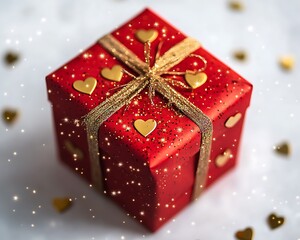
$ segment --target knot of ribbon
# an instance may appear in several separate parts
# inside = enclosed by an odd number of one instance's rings
[[[154,104],[153,99],[154,95],[155,97],[155,93],[156,85],[157,81],[161,81],[162,79],[170,84],[170,85],[185,89],[190,89],[192,88],[188,86],[182,82],[174,79],[168,78],[163,78],[159,76],[164,75],[184,75],[188,72],[201,72],[205,70],[207,65],[207,62],[202,56],[194,54],[189,54],[188,57],[195,57],[200,59],[204,64],[204,66],[196,71],[190,71],[190,70],[183,72],[174,71],[170,72],[166,71],[161,71],[161,66],[155,62],[160,58],[160,53],[163,43],[162,41],[159,42],[157,50],[155,57],[154,65],[155,66],[151,67],[151,60],[150,62],[151,54],[151,43],[152,42],[148,41],[144,43],[144,57],[146,65],[146,68],[139,69],[143,72],[144,81],[148,81],[148,95],[152,105]],[[124,68],[123,71],[134,79],[137,77],[126,70]],[[125,84],[118,87],[117,88],[126,86],[128,84]]]
[[[99,146],[98,142],[99,128],[103,122],[122,107],[130,103],[132,99],[148,86],[149,88],[148,94],[152,104],[153,104],[152,98],[157,91],[198,126],[201,132],[201,137],[199,158],[195,175],[195,180],[193,192],[193,199],[196,199],[202,192],[205,184],[211,147],[212,133],[212,122],[203,112],[169,85],[185,88],[190,88],[183,83],[169,78],[164,78],[160,75],[168,74],[177,75],[185,74],[187,72],[169,72],[167,71],[181,62],[181,61],[190,56],[194,56],[200,58],[204,64],[203,70],[206,66],[206,60],[200,56],[192,53],[200,47],[200,43],[192,38],[186,38],[172,47],[161,56],[160,55],[161,42],[158,46],[158,49],[153,67],[150,64],[150,42],[146,42],[144,46],[144,51],[145,61],[143,61],[130,50],[110,34],[101,38],[98,42],[106,50],[112,55],[117,58],[138,75],[137,77],[126,70],[123,70],[133,78],[130,82],[122,86],[122,88],[90,111],[84,118],[84,122],[86,126],[87,132],[90,160],[92,175],[91,173],[92,182],[98,190],[103,190],[102,179],[102,175],[99,157]]]

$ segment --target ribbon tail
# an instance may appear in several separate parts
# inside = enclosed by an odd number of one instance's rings
[[[200,195],[204,189],[206,181],[209,160],[211,148],[212,134],[213,128],[211,120],[198,108],[166,83],[164,81],[161,77],[159,81],[157,81],[156,90],[170,101],[181,111],[189,118],[196,123],[199,128],[201,132],[201,138],[199,158],[197,165],[194,187],[193,196],[192,195],[193,200],[197,199]]]
[[[147,86],[148,82],[144,77],[138,77],[130,82],[130,83],[96,107],[91,111],[84,117],[84,123],[86,127],[88,143],[88,147],[90,156],[91,168],[91,178],[94,185],[99,191],[103,191],[102,174],[99,156],[99,149],[98,136],[99,128],[105,120],[106,120],[117,111],[137,95]]]

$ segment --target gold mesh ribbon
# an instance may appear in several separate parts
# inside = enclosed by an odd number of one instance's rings
[[[161,56],[158,56],[153,67],[150,67],[150,42],[145,43],[145,62],[140,59],[120,42],[111,35],[106,35],[98,41],[107,51],[125,64],[131,69],[135,71],[139,76],[134,78],[118,91],[89,112],[83,119],[87,129],[88,144],[91,164],[92,177],[92,181],[96,189],[103,190],[102,175],[99,156],[99,147],[98,140],[99,128],[103,122],[122,107],[127,104],[145,88],[149,86],[149,92],[158,92],[174,105],[189,118],[197,124],[201,132],[201,137],[199,158],[195,178],[193,194],[193,199],[196,199],[203,191],[206,179],[212,139],[212,122],[204,113],[168,84],[169,81],[161,76],[173,67],[189,56],[200,47],[200,43],[191,38],[187,38],[175,45]]]

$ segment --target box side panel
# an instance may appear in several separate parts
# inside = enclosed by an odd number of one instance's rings
[[[238,160],[238,156],[239,150],[241,143],[241,138],[242,132],[244,125],[247,108],[249,106],[251,95],[252,90],[250,90],[245,93],[243,97],[239,99],[224,112],[220,118],[214,121],[214,126],[216,130],[213,135],[212,148],[210,158],[209,169],[208,171],[206,187],[208,187],[223,175],[235,166]],[[235,117],[236,120],[239,114],[241,114],[241,118],[237,121],[235,125],[230,128],[226,127],[226,123],[229,119]],[[223,156],[226,151],[230,155]]]
[[[121,155],[117,153],[112,156],[101,150],[102,162],[103,169],[109,170],[104,173],[105,185],[105,194],[112,199],[130,215],[138,221],[144,224],[150,231],[155,231],[165,223],[173,216],[177,213],[190,202],[191,189],[190,189],[176,198],[168,198],[171,196],[161,195],[160,192],[162,190],[157,188],[157,182],[152,178],[148,168],[136,168],[132,166],[132,163],[128,163],[128,159],[132,162],[136,161],[135,156],[129,158],[126,152]]]
[[[48,97],[51,102],[52,107],[54,124],[55,130],[56,142],[60,160],[89,182],[91,181],[88,147],[87,142],[86,132],[81,122],[81,118],[86,112],[83,106],[70,95],[62,90],[60,86],[48,76],[47,81]]]

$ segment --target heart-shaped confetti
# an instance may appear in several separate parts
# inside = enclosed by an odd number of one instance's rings
[[[254,233],[253,232],[252,228],[247,228],[244,230],[236,232],[235,237],[239,240],[252,240],[253,238]]]
[[[148,30],[140,29],[141,30],[137,30],[135,34],[136,37],[141,43],[152,42],[157,38],[158,34],[157,30],[153,29]]]
[[[279,59],[279,63],[282,69],[288,71],[292,70],[293,69],[295,64],[295,60],[293,56],[285,55],[287,56],[283,56]]]
[[[156,128],[157,124],[155,120],[153,119],[149,119],[146,121],[145,121],[141,119],[137,119],[136,121],[135,119],[134,125],[135,129],[142,135],[145,137],[146,137]]]
[[[123,74],[123,70],[121,66],[120,65],[116,65],[114,66],[110,69],[111,68],[103,68],[101,71],[101,75],[105,78],[111,81],[113,81],[120,82],[122,78]]]
[[[52,202],[54,208],[60,213],[64,212],[65,211],[71,207],[72,206],[72,202],[70,198],[65,197],[63,198],[54,198]]]
[[[241,4],[243,3],[237,0],[233,0],[229,2],[229,7],[233,10],[238,11],[242,11],[244,8],[243,4]]]
[[[70,140],[66,140],[64,143],[66,150],[72,155],[74,159],[80,160],[83,159],[83,153],[80,149],[75,146],[74,145]]]
[[[5,56],[4,55],[4,60],[7,65],[12,65],[18,61],[19,59],[19,54],[14,52],[7,52]]]
[[[4,122],[9,125],[13,124],[17,119],[19,114],[17,110],[11,109],[4,109],[2,113],[2,117]]]
[[[228,149],[221,154],[216,157],[215,162],[216,166],[219,167],[223,167],[229,160],[230,159],[233,157],[230,149]]]
[[[268,224],[271,229],[275,229],[283,225],[285,220],[284,217],[280,217],[273,213],[269,215],[267,220]]]
[[[92,77],[89,77],[84,80],[85,81],[80,80],[76,80],[73,84],[74,89],[75,89],[80,92],[83,93],[91,95],[96,87],[97,83],[97,81],[96,79]]]
[[[205,73],[201,72],[186,72],[185,75],[185,79],[188,84],[194,89],[198,88],[199,87],[204,84],[207,80],[207,75]]]
[[[239,51],[235,51],[233,55],[235,59],[241,61],[245,61],[247,59],[247,55],[245,51],[241,50],[237,50]]]
[[[242,114],[240,113],[239,113],[235,114],[235,115],[228,118],[225,123],[225,127],[230,128],[234,127],[236,124],[237,123],[238,123],[242,116]]]
[[[280,144],[275,147],[275,149],[276,153],[277,153],[284,156],[289,156],[291,153],[291,147],[289,143],[288,142],[284,142]]]

